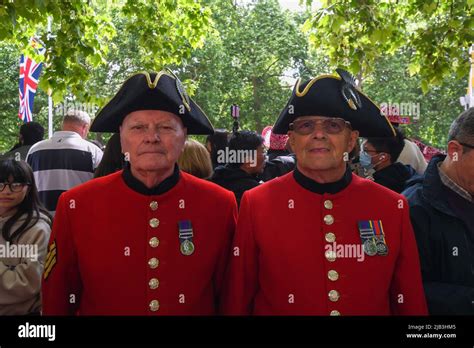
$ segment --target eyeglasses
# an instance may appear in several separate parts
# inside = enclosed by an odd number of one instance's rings
[[[321,121],[319,120],[297,120],[289,124],[289,129],[301,135],[307,135],[313,133],[316,127],[316,124],[321,123],[324,131],[329,134],[337,134],[342,132],[345,127],[352,129],[351,123],[341,118],[329,118]]]
[[[379,153],[379,151],[375,150],[370,150],[368,149],[364,146],[363,146],[360,151],[362,152],[369,153],[373,152],[374,153]]]
[[[8,186],[9,186],[10,191],[13,192],[21,192],[24,187],[26,186],[30,186],[30,184],[26,183],[19,183],[13,182],[15,183],[0,183],[0,192],[3,192],[7,185]]]

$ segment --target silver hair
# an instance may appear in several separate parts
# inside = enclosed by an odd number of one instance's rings
[[[80,110],[72,109],[70,110],[68,110],[68,111],[64,117],[63,122],[74,122],[84,124],[89,124],[91,123],[91,119],[88,113]]]
[[[469,144],[474,146],[474,107],[471,107],[463,112],[455,119],[451,125],[448,135],[448,141],[454,140],[458,140],[460,142]]]

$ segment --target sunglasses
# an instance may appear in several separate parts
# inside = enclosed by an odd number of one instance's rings
[[[329,118],[322,120],[297,120],[289,124],[289,129],[301,135],[308,135],[314,132],[317,124],[321,123],[324,131],[328,134],[338,134],[342,132],[346,127],[352,129],[351,123],[341,118]]]
[[[26,183],[19,183],[13,182],[15,183],[0,183],[0,192],[3,192],[7,185],[8,186],[9,186],[10,191],[13,192],[21,192],[24,187],[26,186],[30,186],[30,184]]]

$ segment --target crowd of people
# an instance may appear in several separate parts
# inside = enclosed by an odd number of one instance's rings
[[[296,82],[291,98],[275,122],[261,131],[214,129],[205,114],[187,94],[176,75],[168,72],[137,74],[126,80],[116,95],[99,111],[93,121],[84,111],[70,110],[63,118],[62,129],[44,141],[44,129],[36,121],[21,125],[18,143],[0,159],[0,314],[33,315],[414,315],[474,314],[474,109],[467,109],[452,122],[445,153],[430,153],[429,162],[415,140],[407,139],[398,123],[391,123],[374,103],[352,83],[346,71],[339,70],[337,75]],[[112,133],[105,147],[87,140],[89,132]],[[13,254],[23,246],[33,246],[34,256]],[[204,145],[189,135],[207,135]]]

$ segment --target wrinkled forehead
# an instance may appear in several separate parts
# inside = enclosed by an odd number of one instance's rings
[[[173,113],[167,111],[155,110],[138,110],[140,111],[135,111],[128,114],[124,119],[122,123],[122,126],[129,123],[169,123],[179,125],[182,127],[184,127],[180,117]]]

